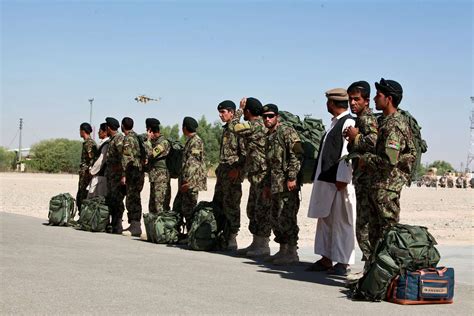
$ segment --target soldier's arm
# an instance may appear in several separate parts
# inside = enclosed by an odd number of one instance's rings
[[[352,165],[349,163],[344,159],[343,159],[339,161],[338,166],[336,177],[336,181],[342,183],[346,184],[351,182],[352,178]],[[341,155],[341,157],[347,155],[348,153],[348,146],[349,142],[344,137],[342,138],[343,144]],[[355,122],[354,120],[349,118],[344,123],[342,130],[344,130],[349,127],[353,127],[355,126]]]
[[[188,183],[192,181],[190,180],[195,177],[198,172],[200,167],[203,162],[203,145],[202,141],[193,140],[189,145],[189,154],[186,156],[187,160],[182,171],[182,177],[183,181]]]
[[[169,141],[163,141],[155,146],[151,146],[149,153],[149,158],[153,159],[157,159],[165,157],[169,154],[171,146]]]
[[[360,133],[356,137],[352,145],[352,149],[357,152],[364,153],[369,152],[374,153],[377,140],[378,130],[378,125],[377,120],[375,116],[369,115],[363,123],[366,124],[366,129],[369,131],[365,135]]]
[[[231,122],[228,123],[228,127],[230,131],[239,135],[245,136],[246,135],[251,135],[254,131],[254,127],[248,122],[240,122],[240,119],[243,113],[243,110],[239,108],[235,113],[233,118]]]
[[[304,151],[300,139],[298,135],[294,129],[288,129],[288,133],[286,136],[286,143],[289,148],[285,149],[289,153],[287,169],[287,175],[289,180],[296,180],[298,174],[301,167],[301,163],[304,153]]]
[[[407,134],[407,137],[405,137],[405,145],[406,151],[405,149],[403,153],[401,153],[399,159],[398,166],[402,171],[408,173],[406,174],[411,174],[417,156],[417,152],[413,139],[413,135],[412,137],[411,131],[408,131],[404,134]]]
[[[404,143],[404,136],[398,128],[393,128],[389,133],[385,141],[384,147],[384,151],[379,155],[368,153],[363,156],[364,163],[367,170],[376,171],[380,169],[384,170],[393,168],[398,164],[400,157],[400,151]]]
[[[121,160],[122,166],[122,176],[125,176],[125,172],[130,164],[133,163],[133,145],[131,142],[131,137],[125,137],[123,141],[122,150],[122,156]]]

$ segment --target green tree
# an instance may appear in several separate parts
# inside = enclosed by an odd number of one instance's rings
[[[219,151],[220,147],[219,142],[222,129],[217,122],[212,125],[207,122],[206,118],[203,115],[198,122],[199,126],[197,132],[202,139],[204,143],[204,148],[206,156],[206,162],[209,168],[216,166],[219,160]]]
[[[437,170],[437,174],[440,175],[444,175],[444,173],[450,170],[450,171],[454,171],[455,170],[450,163],[442,160],[436,160],[427,167],[430,168],[436,168]]]
[[[62,172],[71,173],[76,173],[79,169],[82,147],[82,141],[70,140],[61,138],[57,139],[45,140],[33,145],[31,149],[31,153],[34,158],[28,162],[28,168],[33,170],[54,173]]]
[[[3,147],[0,146],[0,171],[5,172],[3,171],[8,171],[13,170],[15,165],[16,159],[16,154],[17,153],[8,151],[7,148]]]

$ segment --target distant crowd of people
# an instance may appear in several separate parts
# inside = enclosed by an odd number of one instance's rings
[[[366,81],[353,82],[347,89],[337,88],[326,92],[327,110],[332,116],[331,123],[321,141],[315,167],[308,216],[317,220],[314,252],[322,257],[307,269],[345,276],[350,272],[349,265],[355,262],[355,245],[356,239],[363,254],[362,260],[368,262],[374,250],[374,246],[388,228],[399,221],[400,205],[399,201],[402,188],[408,182],[416,157],[416,150],[408,120],[397,111],[403,95],[403,88],[397,81],[383,79],[375,83],[376,93],[374,100],[376,109],[383,112],[378,119],[369,106],[371,87]],[[213,200],[225,213],[230,225],[229,249],[248,257],[261,257],[277,266],[298,263],[298,231],[297,214],[300,207],[300,183],[298,174],[302,165],[304,147],[297,131],[292,127],[279,121],[279,107],[274,104],[263,105],[258,99],[250,97],[241,99],[238,109],[234,102],[227,100],[218,104],[217,108],[223,127]],[[105,196],[111,216],[112,233],[141,236],[142,208],[140,194],[143,188],[146,171],[150,184],[149,213],[160,213],[172,210],[181,214],[189,231],[192,221],[193,210],[197,203],[199,191],[207,190],[207,172],[203,142],[197,133],[198,123],[194,118],[184,117],[181,130],[186,138],[178,181],[178,190],[171,209],[170,173],[165,159],[172,149],[172,143],[160,133],[160,121],[155,118],[145,119],[146,136],[135,133],[133,119],[126,117],[120,122],[108,116],[98,131],[100,141],[97,145],[91,137],[92,129],[89,123],[80,124],[80,135],[84,140],[81,161],[77,202],[79,209],[84,199],[99,195]],[[238,248],[236,237],[240,229],[242,184],[246,177],[250,184],[247,212],[252,241],[246,248]],[[271,256],[269,242],[272,231],[280,250]],[[122,225],[122,217],[126,206],[129,225],[125,230]]]

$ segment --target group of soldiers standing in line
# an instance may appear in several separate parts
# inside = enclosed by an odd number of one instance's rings
[[[250,97],[241,99],[238,109],[234,102],[227,100],[218,104],[217,108],[223,127],[213,200],[225,214],[230,224],[230,234],[228,248],[248,257],[265,257],[266,261],[280,266],[299,262],[297,250],[298,232],[297,215],[300,204],[300,185],[298,178],[304,152],[300,138],[294,128],[279,121],[279,108],[274,104],[263,105],[258,99]],[[352,162],[347,162],[353,169],[352,179],[355,185],[357,198],[357,225],[352,225],[363,253],[363,260],[369,259],[376,241],[390,225],[398,222],[400,191],[409,179],[410,170],[416,155],[410,130],[406,122],[397,111],[402,95],[402,88],[396,81],[383,79],[377,84],[376,108],[384,113],[378,122],[370,108],[370,85],[364,81],[355,82],[347,89],[334,89],[327,92],[328,110],[334,117],[350,108],[356,116],[355,125],[339,131],[337,136],[347,143],[347,148],[342,148],[342,144],[333,152],[327,133],[321,143],[320,154],[323,150],[327,156],[318,157],[317,167],[319,172],[314,182],[325,181],[338,190],[345,190],[348,183],[342,184],[334,177],[323,178],[320,171],[337,173],[342,151],[349,151]],[[99,136],[101,140],[98,147],[90,136],[92,129],[88,122],[80,125],[80,134],[84,140],[82,153],[77,202],[79,208],[83,199],[96,195],[105,195],[112,219],[112,233],[140,236],[142,209],[140,195],[144,182],[144,171],[149,173],[150,189],[149,212],[158,213],[170,210],[171,194],[170,177],[165,160],[170,151],[170,141],[160,134],[160,122],[153,117],[146,120],[147,137],[143,139],[133,131],[134,121],[126,116],[120,124],[116,119],[109,117],[100,125]],[[172,209],[183,216],[188,231],[192,222],[193,210],[197,203],[199,191],[206,190],[207,173],[203,142],[196,132],[199,123],[191,117],[184,117],[182,131],[186,138],[181,171],[178,180],[178,190]],[[253,239],[249,247],[238,249],[236,237],[240,229],[242,182],[246,177],[250,183],[249,196],[246,210]],[[324,257],[309,268],[314,272],[332,269],[334,260],[344,268],[332,271],[346,275],[349,270],[347,262],[339,262],[320,253]],[[277,253],[270,256],[269,240],[272,230],[280,247]],[[122,228],[123,200],[125,196],[130,227]],[[123,133],[117,132],[120,126]]]

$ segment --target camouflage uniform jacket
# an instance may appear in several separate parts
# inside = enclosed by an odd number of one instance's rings
[[[416,151],[411,130],[406,119],[397,111],[387,116],[382,116],[379,121],[378,136],[375,151],[375,153],[366,153],[363,157],[365,168],[371,178],[371,182],[375,188],[380,188],[398,192],[402,189],[403,185],[407,183],[410,177],[412,168],[416,157]]]
[[[356,137],[353,143],[349,144],[348,149],[349,153],[357,153],[361,154],[370,153],[375,153],[375,148],[377,140],[378,130],[377,116],[375,116],[370,108],[369,108],[362,114],[358,116],[357,115],[355,127],[359,129],[359,133]],[[370,177],[369,175],[358,168],[358,158],[353,158],[353,183],[364,185],[369,183]]]
[[[222,138],[221,136],[220,147],[219,164],[225,166],[231,166],[240,170],[244,169],[245,163],[246,154],[245,143],[241,137],[231,132],[228,127],[228,124],[223,126]]]
[[[171,147],[169,142],[162,134],[158,138],[152,139],[145,143],[147,148],[148,162],[149,182],[156,182],[164,178],[162,177],[169,178],[168,171],[166,164],[166,158],[170,151]]]
[[[137,134],[132,130],[128,134],[124,136],[123,143],[122,165],[123,171],[123,176],[125,176],[125,172],[131,168],[135,168],[141,171],[142,169],[142,160],[140,146]]]
[[[266,146],[266,159],[268,168],[265,182],[270,185],[272,194],[287,192],[287,180],[296,180],[299,171],[301,167],[301,160],[303,152],[300,139],[295,129],[287,125],[279,124],[273,132],[269,131]]]
[[[87,139],[83,141],[82,148],[80,167],[80,171],[79,174],[82,175],[86,173],[93,165],[97,157],[98,151],[95,141],[91,138],[90,137]]]
[[[246,172],[251,176],[252,174],[263,173],[267,168],[266,162],[265,147],[268,129],[264,125],[263,120],[260,118],[256,120],[240,123],[240,119],[243,113],[242,109],[238,109],[235,114],[232,120],[228,125],[228,129],[232,132],[243,138],[247,153],[245,167]]]
[[[181,173],[179,180],[179,184],[185,183],[189,183],[189,188],[195,190],[199,191],[203,191],[207,190],[207,170],[205,160],[204,149],[204,145],[202,140],[196,133],[188,138],[184,147],[183,152],[183,157]]]
[[[122,176],[122,160],[123,144],[124,138],[123,134],[117,132],[114,136],[110,137],[109,146],[108,145],[106,164],[106,173],[107,177],[116,176]]]

